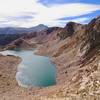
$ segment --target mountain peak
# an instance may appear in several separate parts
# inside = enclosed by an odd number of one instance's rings
[[[40,24],[36,26],[42,26],[47,27],[47,26],[43,24]]]

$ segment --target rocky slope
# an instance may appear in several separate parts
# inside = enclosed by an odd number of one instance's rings
[[[50,28],[43,30],[39,32],[34,32],[23,34],[22,36],[17,39],[16,39],[4,47],[4,50],[7,49],[21,48],[28,49],[35,48],[39,45],[44,43],[48,38],[52,38],[47,36],[49,36],[49,34],[52,34],[56,32],[57,34],[57,31],[61,30],[64,28],[56,27],[50,27]]]
[[[37,51],[36,54],[45,55],[47,55],[51,57],[53,62],[57,65],[57,77],[58,87],[61,89],[58,89],[58,93],[56,93],[54,94],[58,97],[67,97],[81,100],[83,99],[92,100],[96,99],[99,100],[100,98],[100,17],[96,17],[98,18],[94,18],[88,25],[82,25],[77,23],[71,22],[68,23],[62,31],[56,32],[54,34],[50,34],[52,38],[48,38],[46,42],[40,46],[39,46]]]

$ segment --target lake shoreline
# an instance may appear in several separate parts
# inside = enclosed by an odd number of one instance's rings
[[[20,65],[21,60],[20,58],[15,56],[9,55],[1,55],[0,53],[0,100],[5,100],[3,99],[8,100],[21,100],[19,99],[23,100],[24,97],[25,99],[26,100],[32,100],[32,96],[33,98],[35,94],[36,96],[37,91],[39,91],[43,88],[36,87],[32,88],[33,87],[24,88],[19,86],[15,78],[15,77],[17,70],[19,63]]]
[[[20,57],[12,55],[1,55],[0,53],[0,60],[4,61],[1,66],[1,62],[0,64],[0,69],[1,69],[0,72],[0,77],[1,75],[0,79],[1,83],[4,81],[2,80],[6,80],[5,81],[3,84],[0,84],[0,94],[1,92],[0,96],[2,100],[5,98],[7,99],[5,100],[11,100],[10,98],[16,98],[16,100],[19,100],[19,98],[21,95],[23,99],[23,97],[26,98],[24,97],[29,98],[30,98],[30,99],[31,100],[31,99],[32,98],[40,98],[43,94],[44,94],[44,96],[48,94],[48,92],[45,94],[45,91],[49,89],[49,88],[53,89],[52,88],[56,86],[57,85],[46,87],[32,87],[24,88],[19,86],[15,78],[15,75],[17,71],[19,63],[20,64],[22,60]],[[16,91],[12,97],[11,94],[12,94],[14,90],[15,92],[17,88],[17,91],[21,92],[23,92],[19,94],[19,97],[17,97],[17,93]],[[11,79],[6,85],[6,83],[8,80],[9,75],[10,75]],[[25,95],[26,93],[30,95],[26,97]],[[4,74],[6,74],[5,75],[4,79],[2,77]],[[5,87],[6,89],[6,90],[3,90],[5,89],[1,87]],[[2,73],[2,69],[3,69],[3,71],[4,73]],[[3,66],[5,67],[1,68],[2,66]],[[12,82],[12,86],[11,84],[10,82]],[[7,90],[7,89],[9,88],[9,90]],[[41,96],[38,96],[40,94]],[[51,57],[50,60],[51,62]],[[11,68],[13,67],[14,69]],[[40,56],[42,56],[41,54]],[[5,57],[5,61],[4,59]],[[6,73],[5,71],[6,69]],[[13,73],[12,71],[13,69]],[[7,74],[8,72],[9,74]],[[37,93],[38,95],[36,95]],[[9,83],[9,86],[8,85]],[[43,92],[44,90],[44,93]],[[9,96],[10,94],[10,97]],[[33,100],[35,99],[33,99],[32,100]]]

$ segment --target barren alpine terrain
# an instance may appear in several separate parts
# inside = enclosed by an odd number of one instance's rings
[[[21,58],[9,55],[8,56],[0,55],[0,100],[100,100],[100,16],[98,17],[93,19],[89,24],[83,25],[78,23],[72,22],[67,23],[67,24],[64,28],[56,27],[52,27],[45,30],[41,31],[35,36],[33,36],[34,32],[29,35],[23,36],[16,40],[15,40],[5,47],[2,49],[4,50],[16,48],[21,48],[28,49],[34,47],[36,48],[35,54],[40,55],[45,55],[50,57],[51,61],[55,63],[57,71],[57,76],[56,81],[57,79],[57,83],[56,85],[44,88],[34,88],[30,87],[28,88],[24,88],[20,87],[16,81],[15,76],[15,75],[17,71],[18,64],[21,62]]]

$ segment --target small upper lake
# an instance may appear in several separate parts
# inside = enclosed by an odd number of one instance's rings
[[[39,56],[34,54],[34,50],[29,50],[17,49],[19,50],[15,49],[17,50],[8,50],[1,52],[4,54],[8,54],[18,56],[22,58],[22,62],[19,64],[17,74],[16,72],[16,76],[15,76],[17,81],[20,86],[27,87],[44,87],[48,86],[53,85],[56,83],[56,70],[55,65],[51,62],[49,58],[44,56]]]

